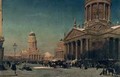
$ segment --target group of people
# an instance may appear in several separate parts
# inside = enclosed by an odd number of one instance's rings
[[[111,67],[107,67],[109,68],[103,68],[102,73],[101,71],[100,75],[105,75],[110,74],[108,75],[112,74],[112,77],[115,73],[115,69]]]
[[[42,65],[47,67],[49,66],[50,67],[57,68],[58,67],[63,68],[78,67],[82,69],[88,70],[86,69],[91,68],[96,68],[98,70],[100,68],[102,68],[103,69],[101,73],[99,74],[102,75],[106,75],[111,73],[112,75],[115,74],[116,71],[114,71],[116,70],[109,65],[112,63],[104,61],[100,62],[93,62],[82,60],[84,61],[44,61],[39,64],[43,64]],[[6,63],[9,67],[10,68],[14,71],[15,75],[17,75],[16,70],[17,70],[16,63],[14,62],[7,62],[3,65],[6,65]],[[22,68],[24,69],[25,68],[26,69],[26,67]],[[28,68],[27,68],[27,69],[32,70]]]
[[[15,75],[17,75],[16,70],[17,70],[16,63],[15,62],[11,62],[7,61],[9,62],[4,62],[0,65],[2,69],[1,70],[6,70],[10,68],[10,69],[14,71]],[[5,69],[3,69],[3,68],[4,68]]]
[[[88,68],[88,64],[86,63],[73,61],[62,61],[58,60],[60,61],[45,61],[41,64],[44,66],[48,66],[56,68],[56,67],[67,68],[74,67],[78,67],[83,68],[84,66],[86,70]]]
[[[60,67],[64,68],[77,67],[87,70],[89,68],[96,68],[97,71],[99,68],[103,69],[101,73],[99,74],[102,75],[111,75],[109,74],[113,75],[116,74],[116,71],[114,67],[111,67],[115,64],[109,61],[102,61],[98,62],[97,60],[97,62],[83,61],[49,61],[47,62],[43,62],[43,65],[46,66],[54,67],[55,68]]]

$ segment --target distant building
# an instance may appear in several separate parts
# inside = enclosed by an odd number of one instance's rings
[[[7,61],[20,61],[21,59],[21,55],[20,54],[14,55],[16,56],[12,55],[8,54],[10,55],[4,55],[4,59],[2,60]]]
[[[65,50],[64,41],[62,40],[60,40],[57,45],[56,49],[55,50],[55,59],[58,60],[64,60],[65,56]]]
[[[41,57],[42,58],[38,48],[37,47],[37,43],[36,36],[34,32],[30,32],[29,36],[28,37],[28,49],[27,50],[23,50],[21,54],[22,56],[23,61],[25,58],[25,60],[34,61],[41,61]]]
[[[111,8],[111,0],[85,0],[85,22],[83,26],[84,27],[81,27],[76,24],[76,19],[74,22],[74,26],[70,32],[64,37],[64,39],[66,51],[65,54],[66,52],[67,59],[86,59],[102,60],[105,59],[111,59],[115,60],[120,59],[120,25],[112,25],[110,20]]]
[[[45,52],[43,56],[43,60],[46,61],[52,61],[54,58],[54,56],[48,52]]]

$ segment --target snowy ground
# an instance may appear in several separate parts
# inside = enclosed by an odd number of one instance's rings
[[[95,68],[91,68],[87,70],[76,68],[65,69],[61,68],[55,68],[57,69],[51,68],[48,69],[44,68],[46,69],[41,69],[37,70],[39,69],[31,71],[27,71],[23,70],[25,71],[17,70],[17,72],[18,76],[15,76],[14,71],[11,70],[11,69],[4,71],[0,71],[0,77],[113,77],[111,76],[101,76],[99,75],[102,70],[101,69],[97,70]]]

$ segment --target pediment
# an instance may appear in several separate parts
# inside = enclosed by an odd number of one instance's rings
[[[113,30],[109,32],[115,34],[120,34],[120,26],[119,28],[113,29],[111,29]]]
[[[111,28],[109,26],[99,22],[95,22],[95,23],[87,27],[87,29],[92,31],[101,32],[101,31]]]
[[[75,29],[73,29],[66,35],[65,40],[68,40],[82,35],[85,34],[84,31],[82,31]]]

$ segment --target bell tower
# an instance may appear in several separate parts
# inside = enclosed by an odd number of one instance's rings
[[[37,51],[37,43],[36,36],[34,32],[30,32],[28,37],[28,41],[29,47],[28,47],[30,51],[35,52],[33,51]]]
[[[98,20],[101,22],[106,23],[110,22],[110,12],[111,14],[110,10],[111,4],[111,0],[85,0],[85,24],[90,24],[93,22],[97,21]],[[90,25],[86,25],[88,26]]]

